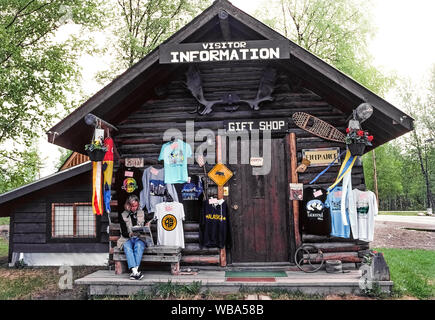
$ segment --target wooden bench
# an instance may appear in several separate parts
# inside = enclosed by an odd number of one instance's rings
[[[145,248],[142,258],[141,262],[156,262],[171,263],[171,273],[175,275],[179,274],[180,269],[181,251],[181,247],[171,246],[159,246],[158,245],[154,246]],[[115,274],[120,274],[128,272],[127,259],[123,249],[113,248],[113,260],[115,264]]]

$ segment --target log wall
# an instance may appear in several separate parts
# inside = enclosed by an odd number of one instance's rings
[[[238,110],[233,112],[226,111],[225,106],[215,105],[211,114],[201,115],[195,112],[199,105],[185,85],[187,66],[180,66],[166,85],[159,87],[160,92],[166,92],[158,99],[148,100],[138,109],[117,125],[119,130],[114,137],[117,148],[122,157],[143,157],[146,165],[156,164],[163,142],[163,134],[168,129],[179,129],[186,138],[186,121],[194,121],[195,131],[207,128],[217,134],[218,129],[223,129],[225,120],[238,120],[289,118],[288,132],[294,132],[297,138],[297,159],[299,163],[302,159],[302,148],[317,148],[340,147],[342,152],[346,145],[318,138],[297,127],[291,120],[291,115],[295,112],[305,112],[324,120],[342,131],[345,130],[347,115],[328,103],[322,98],[301,85],[301,80],[297,74],[293,74],[272,62],[271,64],[279,71],[272,102],[260,103],[260,110],[256,111],[251,110],[248,105],[240,104]],[[241,99],[251,99],[255,97],[263,70],[267,63],[240,62],[236,63],[222,63],[198,65],[202,78],[204,94],[207,100],[219,100],[224,93],[232,92],[237,93]],[[191,264],[215,263],[217,253],[212,248],[210,252],[200,249],[195,239],[198,230],[185,228],[186,248],[183,252],[183,262]],[[319,243],[327,242],[338,248],[335,252],[355,252],[368,246],[356,247],[354,241],[347,239],[331,242],[331,239],[322,239]],[[326,188],[334,181],[340,166],[333,166],[313,185]],[[364,185],[363,167],[358,161],[353,169],[352,182],[354,187]],[[325,167],[312,167],[298,177],[300,183],[308,184]],[[203,175],[203,169],[195,165],[188,165],[189,174]],[[199,221],[186,221],[186,226],[195,226]],[[343,242],[351,244],[345,248],[335,244]],[[310,242],[306,236],[302,234],[302,243]],[[200,145],[204,141],[195,141],[194,150]],[[110,232],[115,238],[116,228],[112,228]]]

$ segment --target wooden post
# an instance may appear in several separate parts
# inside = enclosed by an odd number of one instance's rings
[[[217,137],[216,135],[216,157],[217,163],[221,163],[222,161],[222,137],[218,135]],[[226,248],[220,249],[220,266],[225,268],[226,264],[226,249],[224,249]],[[223,194],[224,194],[223,190],[223,186],[218,186],[218,199],[223,199]]]
[[[290,133],[287,137],[287,143],[289,144],[290,158],[291,182],[292,183],[298,183],[298,173],[296,172],[297,164],[297,154],[296,141],[296,137],[295,133]],[[299,230],[299,203],[297,199],[292,201],[293,213],[294,223],[295,243],[297,249],[301,244],[301,236]],[[289,197],[289,193],[287,196]]]

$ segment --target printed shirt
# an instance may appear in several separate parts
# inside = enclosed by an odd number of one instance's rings
[[[375,194],[371,191],[361,191],[357,189],[353,190],[354,195],[354,199],[356,206],[357,215],[358,221],[358,230],[359,240],[366,241],[368,242],[373,241],[374,235],[374,225],[375,223],[374,218],[378,213],[377,201]]]
[[[172,184],[168,184],[164,183],[164,168],[160,169],[156,169],[151,166],[144,170],[142,178],[143,189],[140,194],[140,205],[148,211],[148,213],[155,212],[155,205],[165,201],[165,196],[167,192],[172,198],[174,202],[178,202],[178,197],[177,192],[175,188]]]
[[[344,225],[341,214],[341,197],[342,187],[335,187],[328,195],[325,204],[326,207],[330,209],[331,223],[331,236],[346,238],[350,238],[350,230],[349,217],[348,210],[346,210],[346,218],[349,225]]]
[[[165,143],[162,147],[158,160],[163,160],[165,169],[164,176],[164,182],[172,184],[177,183],[183,183],[187,182],[188,178],[187,163],[187,158],[192,157],[192,151],[190,145],[179,139],[177,141]]]
[[[177,202],[161,202],[155,206],[156,209],[155,216],[157,220],[157,245],[173,246],[177,246],[185,249],[184,238],[183,221],[185,217],[183,205]]]
[[[200,245],[207,247],[216,247],[223,248],[226,246],[227,248],[231,247],[230,224],[227,206],[226,202],[222,199],[215,204],[210,204],[208,200],[203,201],[203,210],[200,217]]]
[[[304,199],[302,203],[301,218],[301,227],[303,232],[307,234],[322,235],[329,235],[331,231],[331,225],[329,209],[325,206],[325,202],[327,197],[327,193],[325,189],[308,187],[304,191]]]

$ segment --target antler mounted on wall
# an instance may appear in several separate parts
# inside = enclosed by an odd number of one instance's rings
[[[250,100],[243,100],[235,93],[225,93],[221,99],[217,100],[208,101],[204,96],[199,69],[195,66],[191,65],[186,73],[186,79],[187,77],[186,85],[196,100],[205,107],[199,114],[204,115],[212,112],[213,106],[216,104],[227,104],[231,105],[235,103],[239,103],[243,102],[249,104],[252,110],[259,110],[259,104],[264,101],[271,101],[274,99],[271,95],[275,88],[276,77],[277,73],[275,69],[268,67],[263,71],[263,74],[260,80],[260,84],[255,98]]]

